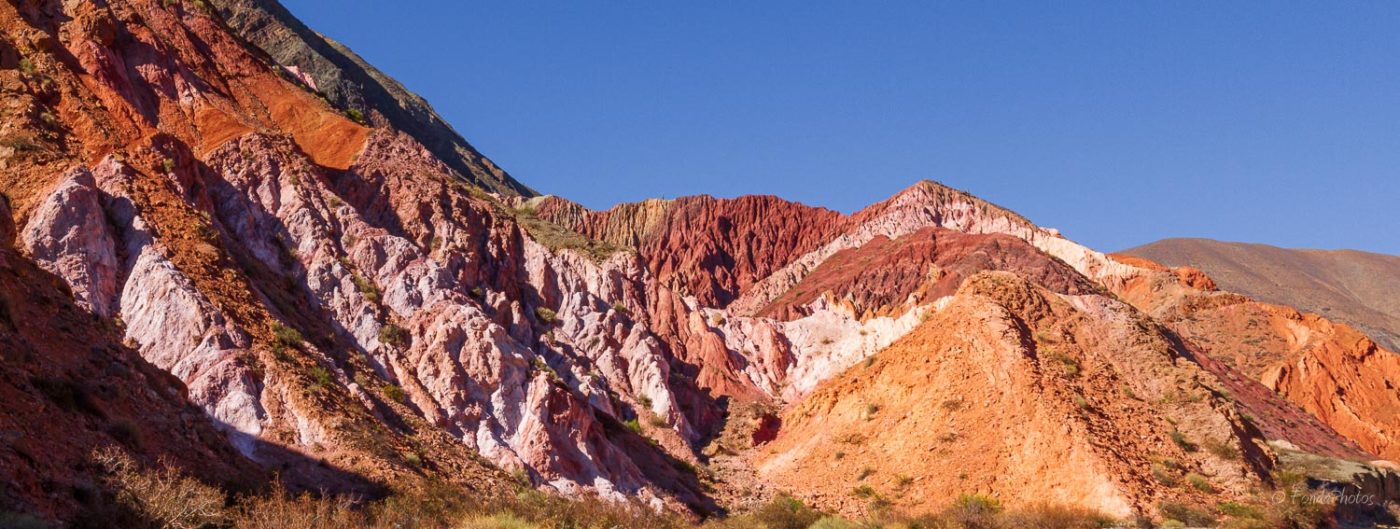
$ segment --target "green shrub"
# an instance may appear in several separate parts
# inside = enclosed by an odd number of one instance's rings
[[[304,339],[300,332],[293,328],[285,326],[280,323],[273,323],[273,330],[274,339],[276,343],[285,347],[298,348],[302,345]]]
[[[1058,352],[1050,354],[1050,359],[1058,364],[1065,375],[1072,378],[1078,376],[1081,370],[1078,361],[1069,355]]]
[[[372,303],[377,303],[380,299],[380,292],[377,286],[372,282],[357,273],[352,273],[351,279],[359,293],[368,301]]]
[[[809,527],[809,529],[858,529],[861,527],[852,522],[839,518],[828,516],[820,519]]]
[[[1170,487],[1174,487],[1179,484],[1179,480],[1170,471],[1166,466],[1157,463],[1153,463],[1150,469],[1151,473],[1155,480],[1164,485]]]
[[[1307,477],[1300,473],[1289,471],[1277,471],[1272,474],[1278,494],[1274,495],[1273,504],[1268,507],[1267,519],[1276,527],[1294,529],[1321,527],[1323,521],[1330,517],[1334,508],[1331,504],[1317,501],[1311,496],[1312,492],[1307,485]]]
[[[321,390],[329,388],[333,381],[333,375],[327,370],[320,366],[315,366],[310,369],[309,374],[312,380],[314,389]]]
[[[1187,452],[1194,452],[1198,450],[1197,446],[1189,441],[1184,434],[1178,430],[1173,430],[1169,435],[1173,442],[1182,449]]]
[[[1193,488],[1206,493],[1214,493],[1215,489],[1211,484],[1208,479],[1201,475],[1200,474],[1190,473],[1185,478],[1188,484]]]
[[[953,505],[957,508],[969,512],[996,514],[1002,512],[1003,508],[998,500],[992,497],[978,494],[961,494]]]
[[[400,347],[407,344],[410,336],[407,330],[392,323],[386,323],[379,328],[378,337],[380,342],[395,347]]]
[[[1249,505],[1229,501],[1221,503],[1217,509],[1223,514],[1229,516],[1238,518],[1259,519],[1263,517],[1258,509]]]
[[[768,529],[807,529],[822,518],[822,514],[810,508],[799,500],[786,496],[779,496],[755,510],[752,516],[759,526]]]
[[[363,125],[368,124],[365,115],[358,109],[352,107],[346,110],[346,114],[350,119],[359,124]]]
[[[0,527],[12,529],[49,529],[49,525],[41,520],[32,516],[25,514],[6,512],[0,512]]]
[[[382,391],[386,398],[399,403],[407,403],[407,398],[405,392],[401,387],[391,384],[383,386]]]
[[[546,307],[537,307],[534,312],[537,320],[543,324],[548,325],[552,324],[557,320],[557,315],[555,311]]]
[[[1090,510],[1079,507],[1047,504],[1038,504],[1001,514],[998,526],[1003,529],[1095,529],[1126,526],[1113,523],[1112,519]]]
[[[1241,456],[1240,452],[1237,446],[1227,440],[1223,441],[1215,439],[1207,439],[1204,446],[1209,452],[1222,459],[1229,460],[1238,460]]]
[[[1159,505],[1159,511],[1164,518],[1181,522],[1189,526],[1202,527],[1208,527],[1213,526],[1216,522],[1216,517],[1212,514],[1185,504],[1175,502],[1165,501]]]
[[[636,418],[623,421],[624,426],[629,430],[636,434],[640,435],[642,433],[642,429],[639,422]]]
[[[53,379],[42,377],[34,377],[29,381],[35,388],[57,406],[68,411],[80,411],[93,414],[98,414],[98,410],[84,388],[70,381],[59,379]]]

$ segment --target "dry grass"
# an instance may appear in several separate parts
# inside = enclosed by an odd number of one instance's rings
[[[470,496],[461,489],[441,482],[424,482],[421,487],[374,502],[357,502],[332,496],[292,495],[280,490],[255,496],[231,497],[222,490],[189,477],[163,464],[145,469],[119,448],[109,447],[95,452],[93,460],[104,472],[104,484],[118,508],[102,514],[96,527],[109,526],[190,529],[539,529],[556,528],[579,529],[679,529],[696,525],[672,513],[659,513],[639,505],[614,503],[594,498],[566,499],[524,487],[513,495],[487,498]],[[780,497],[748,513],[708,521],[698,526],[702,529],[1088,529],[1114,526],[1115,521],[1087,509],[1047,504],[1005,509],[995,498],[965,494],[951,505],[932,514],[908,516],[887,508],[875,509],[869,519],[854,521],[828,516],[791,497]],[[1314,527],[1330,515],[1329,507],[1310,503],[1298,491],[1251,504],[1220,504],[1225,527],[1280,529]],[[1215,514],[1190,506],[1165,502],[1161,507],[1163,518],[1175,523],[1215,524]],[[1304,482],[1299,474],[1276,474],[1280,490],[1293,491]]]
[[[183,529],[221,528],[234,529],[509,529],[560,528],[585,529],[634,528],[677,529],[692,525],[675,515],[655,512],[639,505],[614,503],[593,498],[567,499],[526,488],[506,497],[485,498],[469,496],[461,489],[443,483],[425,482],[421,488],[372,502],[357,502],[334,496],[293,495],[281,490],[255,496],[231,497],[222,490],[189,477],[163,464],[146,469],[119,448],[105,448],[95,453],[93,459],[104,470],[104,482],[121,510],[132,519],[107,520],[120,526]]]

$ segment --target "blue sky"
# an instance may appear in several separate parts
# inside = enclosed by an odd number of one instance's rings
[[[763,2],[343,1],[282,0],[311,27],[342,42],[425,98],[472,143],[525,184],[597,208],[655,196],[769,194],[849,212],[888,196],[925,177],[974,193],[1101,250],[1116,250],[1165,237],[1196,236],[1298,247],[1363,249],[1400,255],[1400,2],[1267,2]]]

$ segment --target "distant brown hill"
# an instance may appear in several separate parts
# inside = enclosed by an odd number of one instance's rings
[[[1121,253],[1149,259],[1168,266],[1191,266],[1203,270],[1217,282],[1222,289],[1236,292],[1264,301],[1292,306],[1305,311],[1318,313],[1357,327],[1391,350],[1400,350],[1400,257],[1349,250],[1320,250],[1288,249],[1259,244],[1224,242],[1206,239],[1166,239],[1127,250]]]

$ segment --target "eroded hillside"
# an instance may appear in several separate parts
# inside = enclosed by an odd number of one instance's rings
[[[26,432],[79,432],[70,460],[97,444],[132,444],[101,421],[149,411],[151,458],[187,446],[211,462],[203,471],[258,480],[274,469],[289,489],[376,496],[433,482],[486,495],[510,495],[515,484],[704,517],[742,511],[784,492],[826,510],[860,515],[886,503],[913,510],[972,493],[992,495],[1013,506],[1045,499],[1119,518],[1164,519],[1163,502],[1208,506],[1270,487],[1281,458],[1269,441],[1283,441],[1303,453],[1360,461],[1395,457],[1396,356],[1346,327],[1220,292],[1200,273],[1108,257],[963,192],[925,181],[850,216],[770,197],[660,199],[593,212],[558,197],[534,197],[459,138],[445,137],[430,109],[340,48],[314,36],[271,3],[135,0],[127,2],[29,1],[0,5],[1,189],[9,200],[6,299],[28,299],[4,338],[31,352],[6,356],[13,394],[44,393],[34,376],[72,381],[89,375],[62,362],[113,363],[110,401],[44,424],[44,408],[7,408],[2,419]],[[18,488],[5,499],[58,520],[81,510],[34,483],[82,476],[26,458],[28,433],[3,449]],[[1234,307],[1267,312],[1256,324]],[[369,76],[378,87],[335,81]]]

